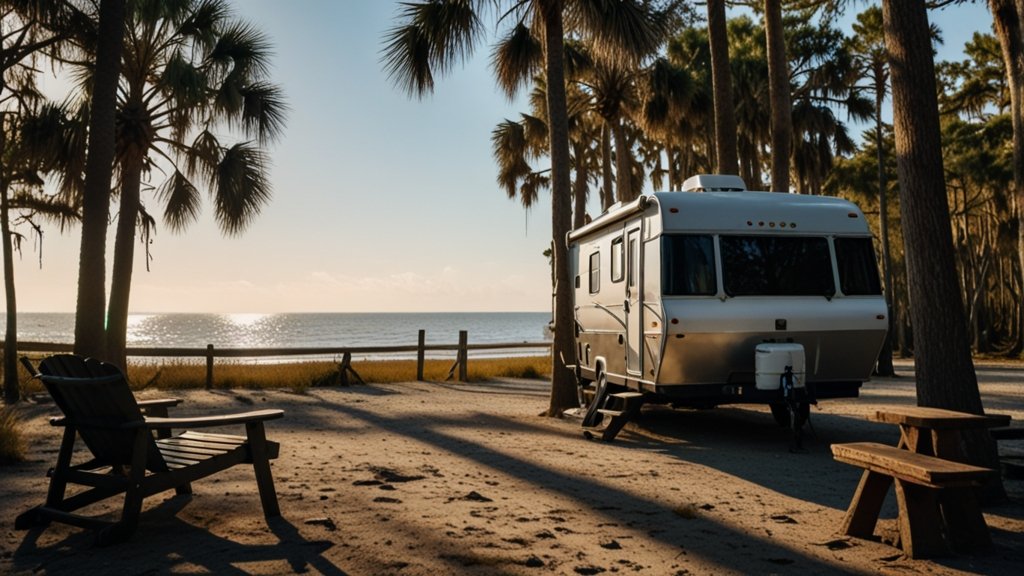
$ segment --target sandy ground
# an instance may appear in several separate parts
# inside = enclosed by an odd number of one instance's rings
[[[267,524],[262,515],[252,470],[241,466],[194,484],[193,497],[156,496],[147,500],[140,529],[128,543],[109,548],[96,548],[88,531],[60,524],[21,532],[12,528],[15,515],[45,498],[47,469],[55,459],[59,434],[45,422],[55,407],[31,405],[24,411],[29,445],[29,462],[0,469],[0,574],[350,574],[354,575],[553,574],[1017,574],[1024,560],[1024,480],[1005,480],[1011,501],[985,509],[995,546],[988,554],[913,561],[882,541],[847,538],[836,534],[861,471],[833,461],[828,446],[834,442],[870,440],[896,444],[897,429],[864,418],[881,405],[913,404],[912,368],[901,364],[899,377],[866,384],[861,399],[823,402],[813,412],[804,454],[789,453],[790,433],[777,427],[764,407],[729,407],[697,412],[651,407],[612,444],[583,439],[577,422],[540,417],[548,402],[544,382],[508,381],[472,385],[420,383],[317,389],[303,395],[280,391],[189,392],[177,415],[197,415],[270,407],[284,408],[286,418],[268,423],[268,436],[283,446],[273,466],[283,517]],[[1024,367],[981,364],[979,371],[987,411],[1012,414],[1016,426],[1024,425]],[[877,533],[892,534],[896,509],[891,494]],[[1003,442],[1002,450],[1024,453],[1024,446]]]

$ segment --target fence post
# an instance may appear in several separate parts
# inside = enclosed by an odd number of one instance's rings
[[[418,332],[417,366],[416,377],[417,381],[424,381],[425,350],[425,330],[421,328]]]
[[[459,382],[468,382],[468,372],[467,367],[468,353],[467,348],[468,332],[462,329],[459,333],[458,357],[459,367]]]
[[[213,381],[214,351],[214,347],[212,343],[207,345],[206,362],[206,389],[208,390],[212,389]]]

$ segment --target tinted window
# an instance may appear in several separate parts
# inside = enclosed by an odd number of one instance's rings
[[[711,236],[699,236],[673,235],[662,238],[663,255],[662,284],[664,294],[668,296],[693,295],[714,295],[717,291],[713,242]]]
[[[747,236],[722,236],[720,240],[723,274],[723,284],[726,293],[731,296],[764,295],[774,296],[821,295],[830,297],[836,293],[828,244],[826,238]]]
[[[841,289],[845,295],[878,295],[882,293],[875,256],[870,238],[836,238],[834,242]]]

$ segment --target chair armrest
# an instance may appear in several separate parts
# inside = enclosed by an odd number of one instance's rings
[[[242,413],[223,415],[196,417],[174,418],[146,417],[146,426],[153,429],[178,428],[195,428],[210,427],[259,422],[280,418],[285,414],[281,409],[267,409]]]
[[[159,399],[153,399],[136,401],[139,407],[144,410],[149,408],[175,407],[183,402],[183,399],[177,398],[163,398]]]
[[[159,417],[168,417],[168,408],[175,407],[184,400],[177,398],[166,398],[164,399],[157,399],[138,401],[137,403],[141,411],[144,416]]]

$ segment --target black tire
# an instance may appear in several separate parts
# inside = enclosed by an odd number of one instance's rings
[[[789,407],[787,403],[783,401],[769,403],[772,415],[777,424],[784,429],[789,429],[791,426],[791,416]]]

